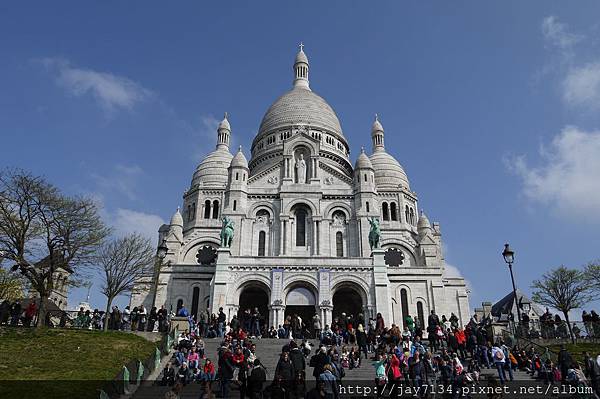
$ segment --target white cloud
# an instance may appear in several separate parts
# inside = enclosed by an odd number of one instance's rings
[[[91,177],[96,181],[98,188],[102,193],[113,192],[123,195],[130,200],[135,200],[137,197],[135,190],[136,183],[140,176],[143,175],[143,171],[138,165],[116,165],[111,173],[107,175],[92,174]]]
[[[157,215],[136,211],[128,209],[118,208],[115,213],[108,216],[108,224],[113,227],[117,236],[120,236],[136,232],[151,239],[154,244],[158,239],[158,230],[161,225],[165,223],[161,217]]]
[[[74,96],[79,97],[86,95],[91,95],[106,111],[110,112],[120,109],[130,110],[139,103],[154,97],[154,93],[135,82],[127,78],[104,72],[100,72],[89,69],[79,68],[72,66],[68,60],[60,58],[46,58],[41,60],[43,65],[56,74],[56,82],[70,94]]]
[[[566,126],[552,141],[549,147],[540,148],[541,164],[535,167],[529,166],[524,156],[517,157],[511,160],[509,167],[521,177],[523,185],[523,193],[530,201],[547,205],[569,220],[575,217],[596,222],[600,221],[600,131],[584,131],[572,126]]]
[[[446,262],[445,265],[445,269],[443,277],[448,278],[463,278],[467,287],[471,292],[471,296],[473,293],[473,287],[470,281],[464,277],[459,268],[453,265]]]
[[[569,32],[567,24],[559,22],[556,16],[549,16],[543,19],[541,26],[542,33],[547,43],[558,48],[566,54],[570,53],[572,47],[584,38],[584,36]]]
[[[600,109],[600,62],[593,62],[580,67],[571,68],[568,73],[563,83],[563,99],[565,103],[571,106],[580,106],[593,111]]]

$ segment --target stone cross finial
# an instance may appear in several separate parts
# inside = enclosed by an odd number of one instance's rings
[[[241,152],[242,152],[242,145],[239,145],[238,151]]]
[[[361,146],[361,153],[364,153],[365,151],[364,146]]]
[[[224,119],[228,119],[228,112],[225,112],[224,115]]]
[[[378,115],[379,114],[375,113],[375,121],[378,121]]]
[[[300,51],[303,52],[303,48],[304,46],[302,42],[299,44]]]

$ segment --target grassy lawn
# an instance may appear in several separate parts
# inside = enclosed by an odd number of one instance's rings
[[[98,398],[98,389],[114,378],[124,365],[135,359],[145,360],[153,353],[156,345],[141,337],[128,333],[79,330],[47,329],[39,331],[27,329],[0,328],[0,385],[10,390],[12,395],[7,397],[67,398]],[[35,386],[43,390],[42,396],[33,393]],[[22,393],[13,390],[26,388]]]
[[[589,352],[591,356],[595,357],[600,354],[600,344],[596,343],[579,343],[575,344],[566,344],[565,347],[569,353],[573,356],[574,359],[580,362],[583,361],[583,354],[585,351]],[[560,345],[553,345],[548,347],[557,354],[560,351],[561,347]]]

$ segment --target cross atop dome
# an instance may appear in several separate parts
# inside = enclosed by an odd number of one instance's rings
[[[299,45],[299,47],[300,51],[303,52],[303,49],[304,45],[301,41]]]

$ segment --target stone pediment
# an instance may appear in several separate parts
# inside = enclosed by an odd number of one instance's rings
[[[248,180],[248,185],[273,186],[278,186],[280,182],[281,178],[281,169],[280,164],[276,164],[255,175],[251,176]]]
[[[322,171],[321,175],[323,184],[328,185],[338,185],[342,182],[349,186],[351,186],[353,182],[352,178],[350,178],[342,173],[336,170],[330,166],[322,162],[319,163],[319,164]]]

